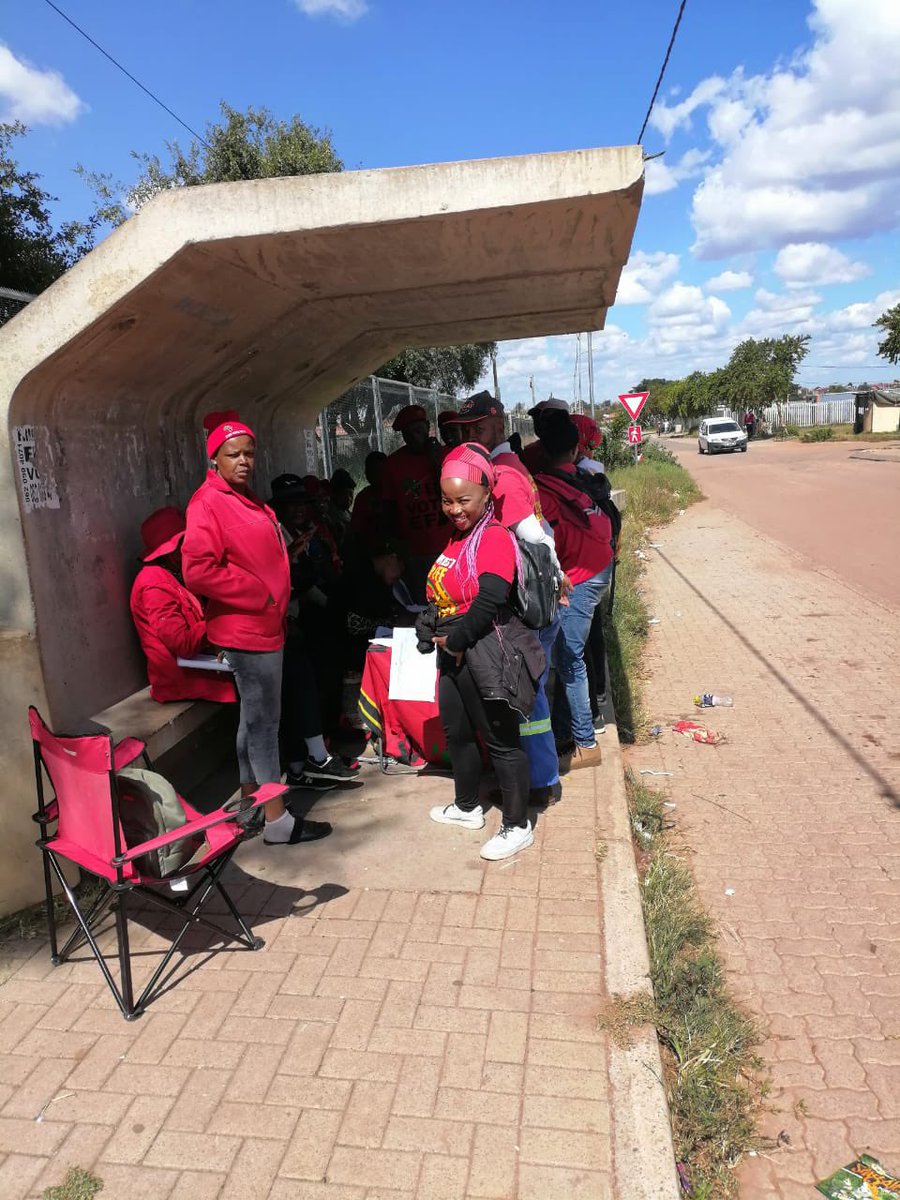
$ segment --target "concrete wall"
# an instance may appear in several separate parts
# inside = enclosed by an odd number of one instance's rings
[[[140,521],[162,503],[184,504],[203,476],[202,414],[234,406],[259,434],[259,484],[283,470],[305,470],[302,429],[322,406],[404,346],[527,336],[601,327],[628,255],[641,199],[643,167],[639,146],[565,154],[186,189],[160,196],[0,331],[0,442],[0,501],[0,648],[4,663],[3,798],[0,802],[0,912],[38,897],[40,876],[28,814],[35,808],[24,707],[35,701],[55,727],[66,731],[145,684],[143,665],[128,613],[127,595],[137,566]],[[24,502],[21,470],[41,484],[34,507]]]
[[[900,430],[900,406],[893,406],[885,404],[870,403],[864,422],[864,428],[867,432],[880,433],[890,433]]]

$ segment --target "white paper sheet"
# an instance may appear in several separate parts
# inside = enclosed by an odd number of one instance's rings
[[[437,668],[437,653],[419,654],[415,629],[398,627],[393,630],[392,655],[389,685],[389,696],[391,700],[435,703]]]
[[[217,672],[232,673],[232,669],[226,662],[220,661],[215,656],[199,654],[192,658],[178,656],[176,660],[178,665],[185,668],[200,669]]]

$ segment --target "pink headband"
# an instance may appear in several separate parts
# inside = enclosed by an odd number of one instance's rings
[[[497,482],[496,468],[484,449],[476,443],[466,443],[449,451],[443,462],[440,475],[441,480],[452,478],[488,486],[492,491]]]
[[[213,458],[224,443],[232,438],[240,436],[248,436],[255,441],[255,435],[247,425],[238,420],[231,420],[216,426],[209,434],[207,440],[207,453],[209,458]]]

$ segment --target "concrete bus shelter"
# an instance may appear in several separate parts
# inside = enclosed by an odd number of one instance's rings
[[[602,328],[630,249],[643,189],[642,148],[632,146],[491,160],[226,184],[172,191],[157,197],[0,331],[0,506],[0,770],[0,914],[39,898],[41,874],[30,816],[36,804],[25,707],[33,702],[58,732],[79,732],[93,715],[146,686],[145,666],[130,619],[128,597],[140,550],[139,524],[156,506],[186,503],[206,472],[201,418],[210,410],[234,407],[258,432],[258,487],[283,470],[305,470],[304,431],[323,406],[405,346],[529,337]]]

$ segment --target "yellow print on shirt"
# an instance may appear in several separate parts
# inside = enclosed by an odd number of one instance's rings
[[[429,572],[428,577],[429,591],[436,606],[439,617],[446,617],[454,615],[457,610],[457,606],[444,587],[443,582],[448,570],[456,564],[442,555],[435,562]]]

